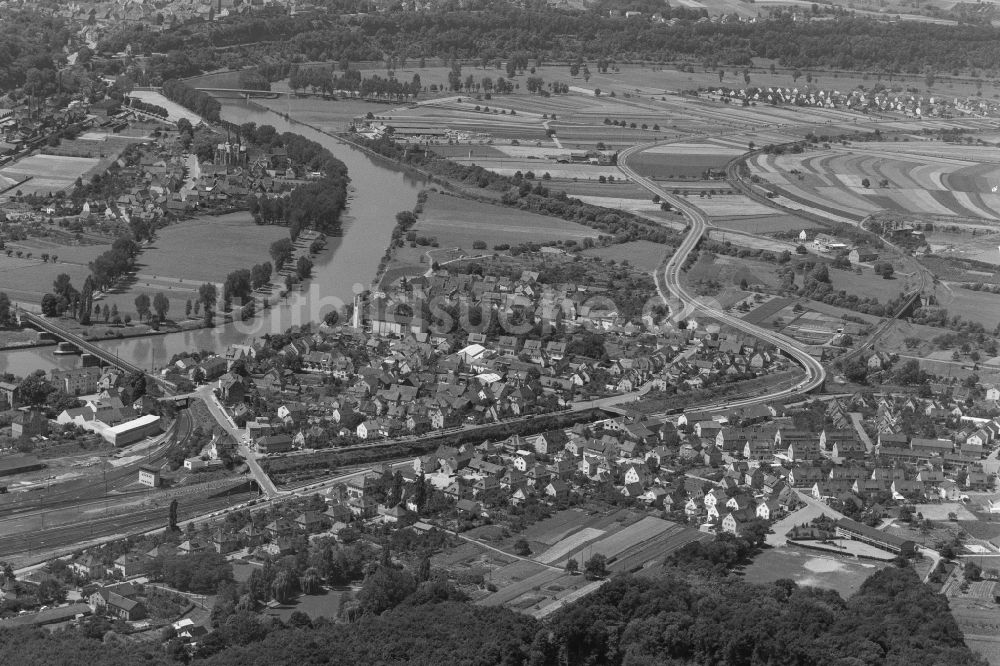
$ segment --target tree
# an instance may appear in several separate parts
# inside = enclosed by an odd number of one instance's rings
[[[604,578],[607,574],[607,559],[603,554],[597,553],[590,558],[585,562],[584,571],[585,577],[589,580],[594,580]]]
[[[885,261],[879,261],[874,264],[873,269],[876,274],[881,276],[884,279],[891,279],[894,273],[894,268],[891,262]]]
[[[136,307],[136,311],[140,321],[149,316],[150,312],[151,299],[147,294],[142,293],[135,297],[134,303]],[[157,294],[158,296],[163,294]]]
[[[179,531],[178,524],[178,500],[175,499],[171,501],[169,506],[168,525],[168,532],[175,532]]]
[[[416,578],[418,582],[425,582],[431,579],[431,565],[429,556],[425,554],[421,559],[418,566]]]
[[[389,566],[379,565],[374,572],[365,578],[362,587],[357,596],[360,608],[363,613],[378,615],[395,607],[416,590],[416,580],[408,573]]]
[[[45,403],[47,396],[55,389],[44,377],[44,373],[40,374],[35,373],[24,378],[18,386],[18,394],[22,403],[31,406],[39,406]]]
[[[59,314],[58,310],[59,302],[55,295],[47,292],[43,297],[41,303],[41,310],[43,315],[47,317],[55,317]]]
[[[531,554],[530,546],[525,539],[521,538],[516,541],[513,547],[514,553],[519,556],[524,557]]]
[[[290,602],[293,596],[294,592],[292,581],[292,576],[288,571],[283,569],[276,575],[271,587],[272,595],[275,600],[282,604]]]
[[[981,579],[982,571],[981,567],[972,560],[967,560],[964,565],[963,570],[963,576],[966,581],[977,581]]]
[[[862,187],[866,188],[870,188],[871,182],[870,184],[870,180],[866,177],[861,180],[861,183]]]
[[[6,292],[0,292],[0,328],[8,327],[12,325],[13,321],[12,304]]]
[[[199,288],[198,294],[199,302],[202,303],[206,312],[214,308],[218,297],[217,289],[214,283],[203,283]]]
[[[807,248],[804,245],[800,244],[796,246],[796,250],[795,250],[797,254],[807,254],[808,252]]]
[[[163,292],[159,292],[153,297],[152,304],[153,310],[155,311],[157,316],[161,321],[166,319],[166,316],[169,310],[170,304],[169,299]]]
[[[579,564],[577,560],[571,557],[566,563],[565,568],[566,572],[572,575],[578,574],[579,570]]]

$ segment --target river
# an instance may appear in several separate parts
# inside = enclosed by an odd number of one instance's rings
[[[213,328],[103,343],[125,360],[144,368],[161,367],[175,354],[186,351],[208,350],[221,351],[231,344],[243,342],[266,333],[280,333],[290,326],[318,320],[332,308],[351,302],[356,291],[367,288],[389,243],[397,212],[412,209],[418,192],[425,187],[425,182],[388,163],[372,159],[365,153],[331,136],[244,102],[221,100],[223,119],[238,124],[250,122],[273,125],[278,132],[295,132],[322,144],[347,165],[350,178],[351,198],[343,220],[343,236],[329,238],[327,249],[315,259],[313,277],[302,292],[294,292],[284,301],[250,322],[237,322]],[[71,368],[80,366],[80,356],[56,356],[53,347],[0,352],[0,371],[24,376],[38,369]],[[267,257],[247,257],[251,264]]]

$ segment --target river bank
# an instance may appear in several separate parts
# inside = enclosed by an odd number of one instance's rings
[[[273,125],[278,132],[295,132],[325,146],[347,165],[352,184],[348,206],[342,218],[342,234],[328,237],[326,250],[314,258],[313,274],[309,283],[287,295],[249,321],[220,323],[211,328],[200,328],[156,335],[100,341],[96,343],[115,351],[123,359],[140,367],[154,367],[164,363],[175,354],[197,350],[222,351],[231,344],[242,344],[255,337],[283,332],[291,326],[321,320],[327,311],[352,303],[355,294],[369,287],[377,266],[390,242],[397,212],[414,208],[419,191],[428,185],[426,180],[387,161],[374,159],[356,147],[329,133],[317,130],[304,123],[282,118],[281,114],[236,100],[221,100],[223,120],[239,125],[248,122]],[[37,370],[66,369],[79,366],[79,357],[54,355],[52,346],[0,352],[0,372],[25,375]]]

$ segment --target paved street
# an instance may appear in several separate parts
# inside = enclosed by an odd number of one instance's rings
[[[256,459],[256,454],[244,443],[242,430],[236,427],[214,395],[212,385],[201,386],[195,393],[205,403],[212,415],[223,429],[230,434],[237,443],[240,455],[245,459],[251,473],[261,489],[267,497],[272,498],[282,494],[260,466]]]
[[[783,546],[787,544],[786,534],[795,526],[810,522],[824,514],[829,517],[836,519],[845,517],[824,503],[800,491],[795,491],[799,499],[805,502],[805,506],[799,509],[772,525],[772,532],[766,536],[766,543],[773,547]]]

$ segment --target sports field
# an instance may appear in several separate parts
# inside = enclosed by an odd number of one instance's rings
[[[877,562],[863,561],[810,552],[787,547],[766,550],[755,557],[753,562],[744,569],[744,578],[749,583],[771,583],[780,579],[791,579],[800,585],[817,587],[836,591],[845,598],[855,593],[866,578],[885,566]]]
[[[99,159],[93,158],[37,154],[19,160],[0,169],[0,187],[5,187],[29,177],[27,182],[17,186],[17,190],[25,195],[54,193],[71,188],[77,179],[99,164]]]

